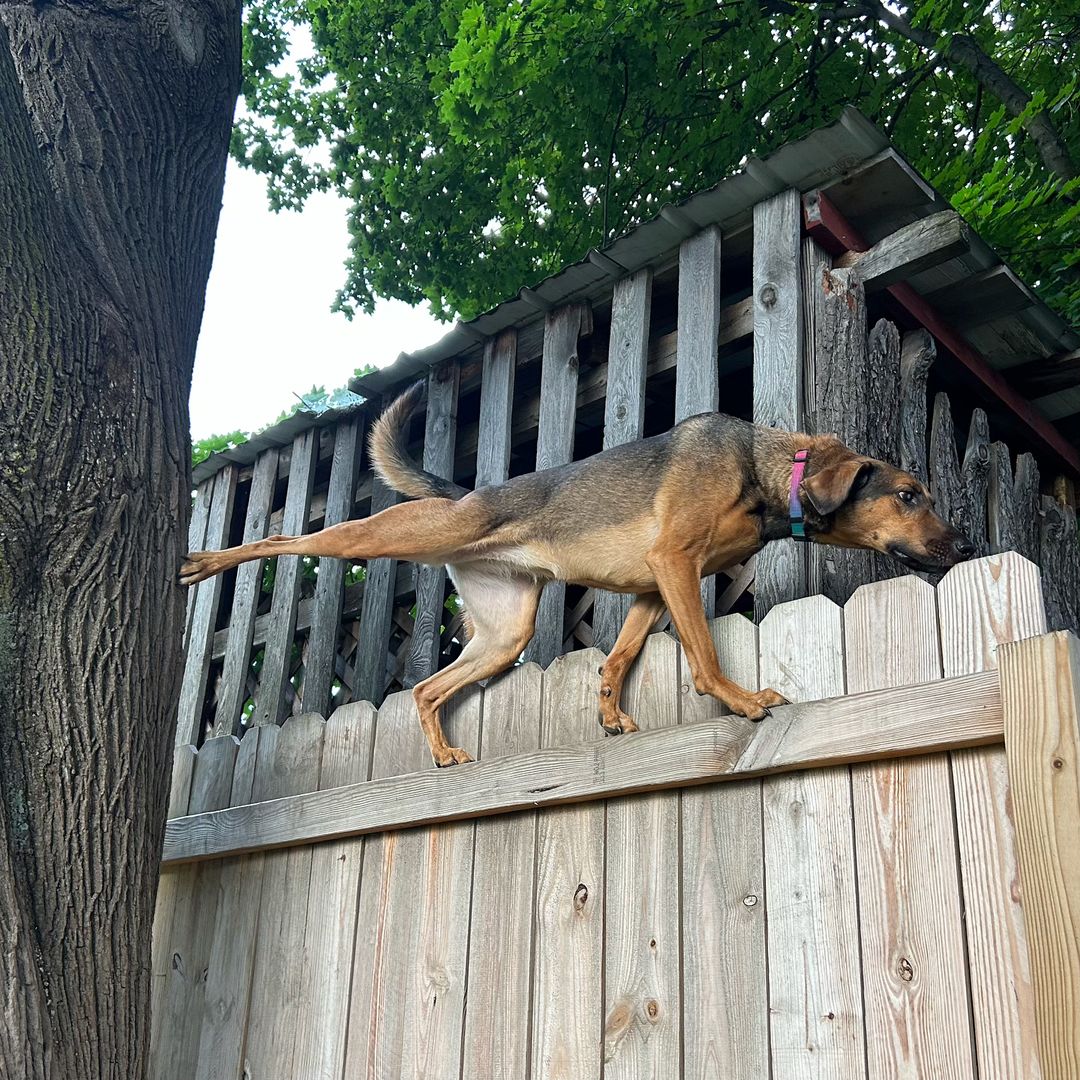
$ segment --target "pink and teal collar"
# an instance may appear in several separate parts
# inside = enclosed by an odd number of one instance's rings
[[[799,491],[804,475],[809,452],[807,448],[797,451],[794,455],[789,500],[789,518],[792,537],[798,540],[807,540],[803,511]]]

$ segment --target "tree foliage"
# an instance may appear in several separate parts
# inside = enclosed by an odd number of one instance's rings
[[[1073,59],[1080,39],[1077,4],[1034,0],[906,0],[888,8],[879,0],[517,0],[446,0],[434,5],[395,0],[257,0],[248,9],[245,43],[247,110],[234,135],[234,154],[268,175],[273,204],[295,206],[313,189],[335,189],[350,200],[352,252],[338,306],[370,309],[375,295],[430,302],[436,313],[472,315],[656,213],[661,205],[723,178],[749,153],[761,153],[836,118],[843,105],[853,103],[887,131],[905,154],[1064,315],[1080,318],[1076,173],[1080,159],[1080,97]],[[292,24],[310,27],[315,55],[291,63],[288,54]]]

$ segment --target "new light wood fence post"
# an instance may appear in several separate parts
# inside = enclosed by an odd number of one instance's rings
[[[1006,749],[1019,855],[1022,898],[1029,940],[1038,1045],[1044,1080],[1072,1080],[1080,1075],[1080,727],[1080,643],[1072,633],[1058,632],[1002,646],[999,654]]]

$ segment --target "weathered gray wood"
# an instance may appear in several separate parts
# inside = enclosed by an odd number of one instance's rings
[[[591,333],[591,308],[582,304],[571,304],[548,313],[545,323],[536,465],[537,471],[564,464],[572,460],[576,417],[575,406],[577,394],[579,359],[579,338]],[[525,659],[546,666],[562,651],[565,610],[565,583],[551,582],[545,586],[538,609],[535,634],[525,652]]]
[[[614,287],[608,359],[608,379],[603,442],[604,449],[642,438],[644,426],[646,373],[651,307],[652,271],[647,269],[619,281]],[[605,653],[610,652],[632,603],[632,596],[597,590],[593,610],[594,644]]]
[[[936,343],[927,330],[920,329],[904,334],[901,347],[899,419],[899,467],[928,484],[930,476],[927,459],[927,384],[929,371],[936,357]]]
[[[945,519],[963,531],[968,525],[968,502],[957,451],[955,433],[950,402],[947,393],[938,393],[935,397],[930,439],[929,484],[937,512]]]
[[[290,681],[293,642],[302,571],[301,556],[277,556],[271,611],[271,629],[266,642],[260,681],[255,697],[255,707],[250,720],[251,725],[281,723],[287,715],[285,688]],[[287,491],[284,525],[286,535],[301,535],[307,522],[317,457],[318,430],[310,429],[294,438]]]
[[[867,369],[868,385],[868,422],[866,431],[865,452],[878,459],[893,463],[899,461],[900,441],[899,425],[895,421],[899,411],[901,375],[901,339],[897,327],[890,321],[882,319],[878,321],[870,332],[867,345],[868,359]],[[871,570],[874,579],[880,580],[899,576],[903,571],[896,561],[885,555],[871,552]]]
[[[754,332],[753,357],[753,422],[792,431],[804,430],[804,292],[802,278],[801,222],[801,200],[798,191],[788,190],[754,206],[753,268]],[[805,595],[808,585],[806,548],[789,539],[770,544],[758,555],[755,585],[755,615],[759,621],[775,604]]]
[[[477,445],[476,488],[501,483],[509,476],[511,433],[516,367],[517,330],[508,330],[485,344],[481,391],[479,428]]]
[[[177,710],[176,745],[196,744],[200,742],[213,636],[216,625],[222,586],[221,575],[216,575],[196,585],[197,593],[192,609],[185,653],[185,665]],[[215,475],[204,537],[206,549],[219,550],[227,546],[237,482],[237,468],[228,466]]]
[[[360,619],[357,661],[354,676],[354,698],[381,703],[388,683],[387,666],[387,650],[394,604],[397,561],[388,557],[368,561]],[[371,499],[371,515],[398,503],[398,495],[376,477]]]
[[[463,1043],[463,1077],[528,1077],[530,997],[537,814],[525,813],[481,820],[476,823],[466,1014]],[[483,693],[484,720],[481,757],[486,760],[540,749],[542,670],[535,664],[516,666],[489,683]]]
[[[440,632],[445,613],[446,570],[440,566],[417,565],[415,569],[416,593],[416,611],[409,655],[405,665],[403,684],[407,689],[413,687],[438,670],[441,642]],[[452,480],[457,419],[457,402],[460,379],[460,363],[452,359],[429,374],[423,461],[425,471]]]
[[[817,308],[815,318],[816,338],[811,346],[815,353],[814,369],[816,377],[814,389],[807,388],[807,400],[813,402],[811,413],[813,432],[820,434],[832,433],[856,450],[866,444],[869,425],[868,367],[865,295],[861,285],[848,270],[823,271],[807,300]],[[872,578],[871,552],[807,545],[809,592],[822,594],[842,605],[858,587]],[[761,572],[759,564],[756,598],[760,597]]]
[[[1061,556],[1063,539],[1065,532],[1065,518],[1059,503],[1050,496],[1042,496],[1039,520],[1039,555],[1037,561],[1042,573],[1042,582],[1048,630],[1071,629],[1070,613],[1060,584],[1064,576]],[[1070,538],[1071,542],[1075,543],[1075,538]]]
[[[562,660],[582,679],[580,704],[559,724],[567,729],[557,748],[529,755],[420,772],[361,785],[172,821],[167,824],[163,858],[165,864],[519,809],[560,804],[690,784],[866,760],[885,755],[902,756],[960,746],[988,744],[1001,741],[999,699],[995,677],[983,674],[914,687],[902,696],[883,691],[773,708],[773,721],[756,726],[737,717],[726,717],[582,745],[569,745],[573,739],[587,738],[596,724],[596,697],[585,698],[603,654],[585,649]],[[792,655],[800,649],[820,663],[832,645],[807,650],[804,638],[791,643]],[[427,751],[421,735],[410,723],[406,736],[420,759]]]
[[[329,716],[333,706],[332,692],[343,602],[342,588],[346,564],[345,560],[329,557],[319,559],[317,581],[305,661],[302,691],[303,710]],[[359,415],[336,425],[333,457],[328,488],[324,528],[349,520],[352,506],[363,442],[363,416]]]
[[[188,551],[205,550],[206,532],[210,506],[215,480],[212,476],[197,487],[192,507],[189,524],[188,543]],[[189,639],[191,623],[195,608],[195,603],[198,592],[197,587],[188,590],[186,610],[184,639],[185,647]]]
[[[991,459],[989,437],[989,425],[986,413],[980,409],[975,409],[972,415],[962,465],[962,474],[967,497],[967,534],[975,546],[975,556],[984,556],[990,551],[987,521],[987,499],[988,479]]]
[[[1037,562],[1039,550],[1039,521],[1040,499],[1039,494],[1040,482],[1038,466],[1032,453],[1024,453],[1017,456],[1013,488],[1014,550],[1029,560]]]
[[[921,272],[969,250],[971,241],[970,229],[954,210],[944,210],[922,218],[900,228],[863,252],[847,252],[837,260],[837,267],[853,269],[864,286],[872,290],[878,290],[913,277]]]
[[[851,771],[859,897],[859,919],[869,1076],[976,1077],[969,1027],[969,995],[949,760],[942,754],[854,766]],[[888,687],[903,687],[941,677],[941,651],[934,589],[926,582],[909,575],[859,588],[845,607],[844,624],[848,690],[853,693]]]
[[[1013,473],[1010,450],[1007,445],[999,441],[990,445],[991,461],[988,480],[987,510],[990,548],[992,554],[1017,549],[1017,531],[1013,500]]]
[[[214,725],[214,735],[240,734],[242,709],[248,695],[247,684],[251,659],[254,626],[261,594],[263,559],[243,563],[237,570],[227,642]],[[254,465],[242,542],[247,543],[265,538],[276,485],[279,452],[276,448],[261,453]]]

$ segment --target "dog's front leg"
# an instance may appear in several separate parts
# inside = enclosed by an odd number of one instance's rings
[[[700,594],[701,563],[684,550],[652,551],[646,559],[656,578],[662,598],[670,611],[690,666],[695,687],[699,693],[711,695],[733,712],[753,720],[763,720],[771,706],[788,703],[784,697],[771,688],[752,693],[728,679],[721,672],[715,646],[711,637]]]
[[[600,694],[601,725],[608,734],[622,734],[638,730],[637,725],[620,707],[621,693],[626,674],[643,647],[645,640],[664,610],[664,603],[658,592],[636,596],[617,639],[600,672],[602,679]]]

